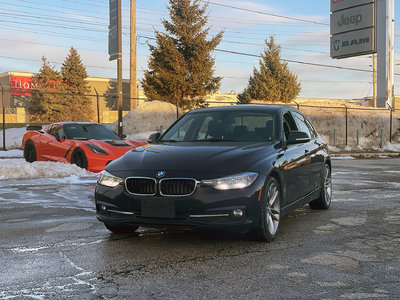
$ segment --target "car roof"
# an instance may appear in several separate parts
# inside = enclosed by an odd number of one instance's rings
[[[92,122],[74,122],[70,121],[72,122],[60,122],[49,124],[52,125],[72,125],[76,124],[83,125],[89,125],[94,124],[103,125],[103,124]]]
[[[191,112],[195,113],[205,111],[245,111],[257,111],[272,112],[277,113],[290,109],[295,109],[290,106],[286,105],[274,105],[254,104],[242,104],[238,105],[222,106],[208,108],[196,109],[192,111]]]

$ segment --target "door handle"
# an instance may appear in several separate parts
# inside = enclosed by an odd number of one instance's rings
[[[307,156],[310,152],[308,149],[305,149],[305,153]]]

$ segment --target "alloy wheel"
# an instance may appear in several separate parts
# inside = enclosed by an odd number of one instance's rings
[[[278,187],[275,182],[272,182],[269,186],[268,190],[266,207],[266,211],[265,215],[267,227],[270,234],[273,236],[275,235],[278,229],[280,218],[280,200]]]
[[[329,205],[331,201],[332,197],[332,186],[331,171],[329,165],[325,165],[325,176],[324,181],[325,199],[325,203]]]

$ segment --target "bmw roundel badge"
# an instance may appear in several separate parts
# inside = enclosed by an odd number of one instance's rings
[[[159,179],[160,178],[164,177],[166,173],[164,172],[166,171],[158,171],[156,175]]]

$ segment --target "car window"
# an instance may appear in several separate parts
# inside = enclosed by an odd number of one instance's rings
[[[56,132],[58,132],[60,130],[61,126],[59,125],[52,125],[47,131],[48,134],[55,136]]]
[[[193,119],[186,119],[184,118],[183,122],[179,122],[180,124],[180,126],[174,126],[174,129],[176,130],[170,130],[165,138],[165,140],[176,141],[180,142],[185,140],[185,138],[190,128],[195,120]]]
[[[65,124],[63,127],[66,138],[70,139],[79,140],[86,140],[90,139],[103,140],[117,140],[121,139],[107,126],[102,124],[82,124],[77,123],[73,124]]]
[[[290,131],[297,131],[298,129],[298,128],[295,121],[294,121],[293,117],[290,112],[288,112],[284,114],[283,119],[283,130],[286,138],[288,138],[288,135]]]
[[[65,133],[63,129],[63,127],[62,127],[58,130],[59,138],[62,139],[66,139],[66,137]]]
[[[317,132],[314,127],[309,120],[305,118],[305,121],[307,125],[310,129],[312,136],[310,137],[315,138],[318,136]]]
[[[189,113],[182,118],[162,136],[161,141],[188,142],[217,141],[246,141],[263,142],[272,141],[275,136],[275,116],[269,112],[245,111],[201,111],[203,112]]]
[[[292,112],[292,114],[294,118],[297,125],[299,131],[307,133],[309,137],[313,137],[313,135],[310,128],[307,124],[305,118],[300,114],[296,112]]]

